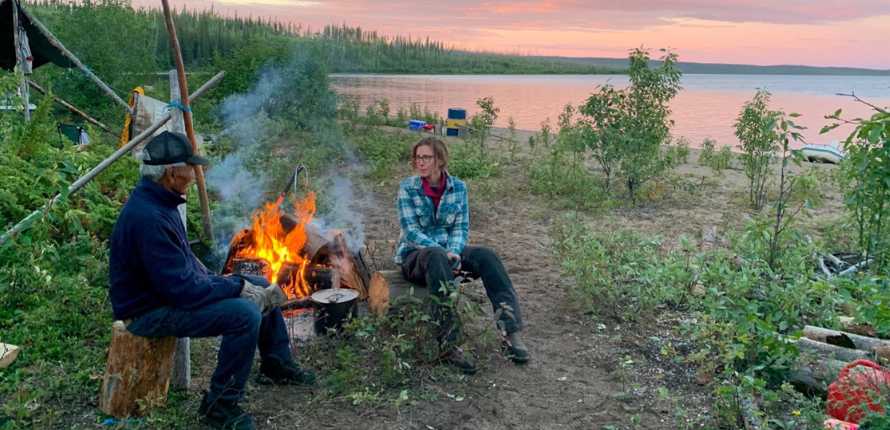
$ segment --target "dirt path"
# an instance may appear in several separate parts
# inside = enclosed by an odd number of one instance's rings
[[[247,408],[255,413],[261,428],[348,428],[358,426],[370,429],[561,429],[637,428],[674,429],[673,405],[656,395],[657,388],[665,384],[669,371],[648,363],[645,356],[646,345],[640,336],[598,322],[572,308],[566,295],[566,283],[573,281],[562,277],[551,248],[549,229],[557,213],[542,207],[541,202],[526,190],[526,184],[516,184],[500,199],[474,200],[471,189],[471,243],[494,247],[502,257],[518,292],[526,321],[525,335],[533,358],[526,366],[516,366],[495,350],[485,351],[478,359],[480,373],[461,381],[439,383],[428,380],[429,388],[441,394],[432,400],[420,400],[406,406],[367,410],[344,401],[314,400],[322,403],[309,405],[300,413],[299,405],[316,397],[307,389],[252,387]],[[378,238],[375,248],[386,249],[393,245],[379,238],[398,238],[398,227],[393,208],[396,189],[374,192],[374,202],[365,209],[367,238]],[[707,409],[703,394],[693,383],[670,383],[678,395],[700,405],[693,414],[697,416]],[[379,266],[391,265],[389,252],[374,257]],[[491,325],[490,313],[477,322]]]
[[[697,384],[695,372],[661,355],[662,346],[671,341],[671,348],[691,352],[691,346],[674,332],[684,315],[667,313],[652,316],[645,327],[620,327],[617,322],[586,314],[572,305],[566,289],[573,280],[563,277],[551,246],[549,229],[560,213],[528,190],[527,174],[518,165],[508,166],[483,199],[478,184],[470,182],[471,243],[493,247],[501,256],[518,291],[526,322],[525,337],[533,358],[527,366],[515,366],[494,348],[479,351],[480,372],[472,377],[457,377],[446,381],[424,380],[424,390],[436,394],[417,398],[397,408],[393,405],[374,408],[355,406],[346,399],[329,399],[307,388],[251,386],[246,408],[255,414],[260,428],[471,429],[656,429],[697,428],[708,422],[711,408],[711,388]],[[693,149],[692,162],[677,168],[677,177],[700,188],[696,193],[666,189],[667,196],[641,210],[613,210],[589,219],[601,230],[631,229],[664,238],[668,247],[682,234],[697,240],[704,226],[717,226],[720,232],[740,227],[747,216],[744,208],[744,175],[732,169],[717,177],[695,163],[696,153]],[[393,206],[398,183],[389,181],[365,192],[373,198],[362,208],[369,247],[379,250],[373,257],[378,269],[393,268],[390,258],[399,231]],[[837,211],[836,194],[814,218]],[[209,375],[215,360],[202,358],[202,375]],[[493,325],[490,313],[474,323]],[[207,385],[199,378],[195,386]]]

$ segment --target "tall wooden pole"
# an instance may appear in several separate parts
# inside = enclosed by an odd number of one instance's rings
[[[180,389],[187,390],[190,385],[191,368],[190,363],[190,339],[186,337],[177,339],[175,348],[174,361],[171,382],[172,386],[176,389]],[[169,71],[170,97],[170,103],[182,102],[178,81],[178,75],[176,69]],[[177,133],[184,133],[183,112],[175,109],[171,110],[172,117],[167,129]],[[182,203],[178,207],[184,231],[188,230],[187,215],[187,203]]]
[[[195,154],[199,153],[193,127],[188,94],[188,86],[180,47],[168,2],[167,0],[162,0],[163,9],[172,52],[177,70],[181,100],[183,121],[185,126],[186,135],[191,143]],[[199,193],[199,197],[202,214],[202,223],[205,236],[212,242],[213,238],[209,207],[209,202],[207,194],[203,168],[202,166],[195,166],[196,181]]]
[[[20,78],[20,96],[24,109],[24,118],[26,122],[30,122],[30,103],[28,89],[27,78],[24,73],[25,69],[24,63],[26,59],[22,58],[19,46],[20,42],[19,25],[19,10],[17,0],[12,0],[11,4],[13,29],[12,27],[13,37],[13,48],[15,53],[17,69],[15,72],[17,78]]]

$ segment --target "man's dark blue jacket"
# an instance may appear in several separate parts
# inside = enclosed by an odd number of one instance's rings
[[[166,306],[188,309],[197,308],[223,299],[238,297],[242,287],[242,280],[237,277],[227,277],[211,274],[198,260],[191,250],[177,207],[185,201],[181,196],[144,177],[132,192],[115,225],[110,242],[110,297],[115,318],[123,320],[137,317],[157,308]]]

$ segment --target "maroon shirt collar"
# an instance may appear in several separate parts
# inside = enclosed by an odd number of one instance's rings
[[[447,186],[448,174],[444,171],[442,171],[442,175],[441,177],[439,186],[434,188],[430,185],[429,181],[425,178],[421,178],[422,186],[425,195],[431,198],[434,204],[434,208],[438,208],[439,202],[444,193]]]

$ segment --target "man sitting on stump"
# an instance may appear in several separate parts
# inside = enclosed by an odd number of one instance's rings
[[[115,318],[125,322],[129,331],[135,335],[147,337],[222,337],[216,367],[199,409],[207,422],[217,428],[236,429],[254,429],[253,419],[236,404],[242,399],[257,347],[261,357],[260,372],[275,384],[312,384],[315,378],[312,372],[302,370],[292,359],[286,327],[279,307],[287,297],[280,288],[256,277],[221,276],[209,272],[193,253],[177,206],[186,202],[184,196],[195,178],[195,165],[207,165],[207,160],[193,153],[191,146],[183,134],[164,132],[152,139],[143,150],[142,178],[124,206],[115,225],[110,242],[110,297]]]

